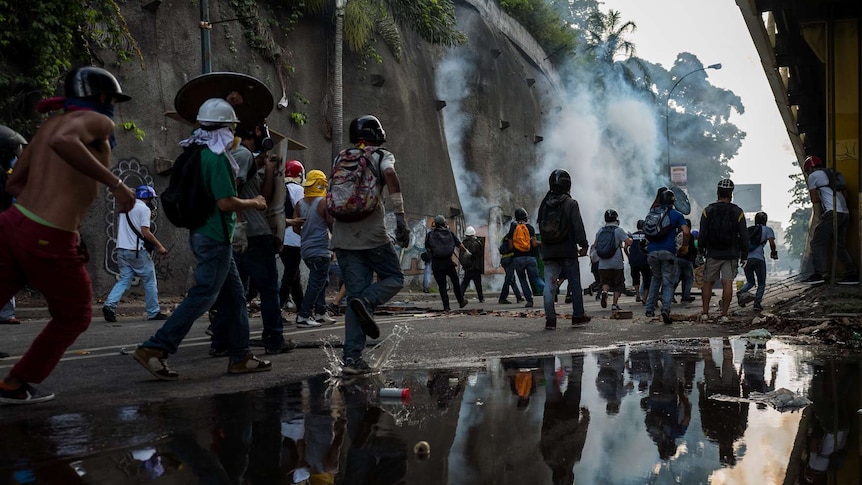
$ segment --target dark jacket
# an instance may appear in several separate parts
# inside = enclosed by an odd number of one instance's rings
[[[463,266],[464,260],[462,257],[462,263],[464,271],[477,271],[483,274],[484,270],[484,238],[480,238],[475,236],[466,236],[462,242],[465,247],[472,255],[469,259],[469,264]]]
[[[558,243],[549,243],[543,242],[539,249],[543,260],[560,259],[573,259],[578,258],[579,245],[582,248],[588,248],[589,244],[578,204],[569,194],[549,191],[540,205],[538,223],[540,227],[545,206],[553,207],[562,203],[564,212],[567,216],[568,223],[567,232],[567,238]]]

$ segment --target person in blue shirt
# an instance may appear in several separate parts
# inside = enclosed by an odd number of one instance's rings
[[[661,207],[667,211],[667,215],[671,229],[664,237],[648,242],[648,261],[652,275],[646,306],[646,317],[655,317],[656,304],[660,293],[662,302],[661,315],[664,324],[672,323],[670,315],[671,304],[675,283],[674,279],[677,271],[677,254],[683,255],[687,253],[690,234],[690,227],[686,224],[684,215],[674,208],[675,196],[672,190],[662,186],[658,191],[651,208]],[[676,247],[676,236],[680,231],[683,235],[681,248]]]

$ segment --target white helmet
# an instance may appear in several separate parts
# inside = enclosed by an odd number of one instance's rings
[[[474,236],[476,233],[475,228],[472,226],[468,226],[465,231],[465,235],[468,236]]]
[[[226,124],[237,123],[240,121],[237,117],[233,108],[226,100],[219,98],[212,98],[207,100],[200,106],[196,120],[205,123],[213,123]]]

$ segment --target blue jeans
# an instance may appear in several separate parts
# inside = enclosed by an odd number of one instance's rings
[[[754,307],[760,307],[765,290],[766,276],[766,262],[763,260],[749,258],[743,270],[747,281],[739,291],[744,292],[748,291],[755,286],[755,278],[757,289],[754,302]]]
[[[430,290],[432,279],[433,273],[430,262],[425,264],[423,275],[423,290],[426,291]]]
[[[530,291],[534,286],[543,291],[544,283],[539,279],[538,272],[538,266],[536,260],[533,256],[518,256],[513,258],[512,263],[519,280],[525,298],[529,303],[533,303],[533,291]]]
[[[249,236],[247,251],[243,254],[234,253],[234,259],[246,294],[252,283],[260,295],[261,307],[261,317],[263,325],[262,340],[265,347],[269,349],[280,348],[284,341],[283,326],[280,309],[278,269],[276,262],[276,249],[271,235]]]
[[[185,298],[157,332],[140,346],[159,349],[172,354],[176,353],[180,344],[198,318],[211,308],[217,311],[212,327],[220,332],[214,335],[214,339],[222,342],[232,361],[240,361],[249,351],[249,323],[244,289],[235,263],[232,256],[232,248],[230,244],[216,241],[202,234],[191,232],[189,238],[190,247],[196,259],[195,276],[195,285],[189,289]]]
[[[661,290],[662,312],[670,313],[674,284],[674,277],[676,273],[677,259],[676,255],[670,251],[662,250],[650,252],[648,256],[648,260],[652,274],[652,279],[648,298],[646,304],[646,311],[651,312],[655,311],[657,299]]]
[[[404,284],[404,278],[397,255],[391,242],[375,248],[359,250],[336,249],[336,254],[344,279],[348,301],[353,298],[362,298],[372,314],[376,307],[388,301],[400,291]],[[360,359],[366,343],[366,337],[360,326],[358,317],[348,304],[345,314],[345,338],[343,352],[344,359]],[[372,282],[376,273],[377,283]]]
[[[155,316],[160,312],[156,278],[152,256],[145,250],[138,251],[118,248],[116,251],[118,264],[120,273],[118,281],[114,285],[103,306],[115,310],[120,299],[131,284],[133,277],[139,277],[145,290],[146,298],[146,311],[149,319]]]
[[[15,318],[15,299],[13,296],[0,310],[0,320],[10,320]]]
[[[557,292],[556,281],[561,276],[566,279],[571,294],[572,306],[572,316],[576,318],[585,316],[583,296],[583,291],[581,286],[579,264],[578,259],[572,258],[571,259],[555,260],[544,260],[544,267],[545,277],[543,294],[545,317],[547,322],[556,321],[556,314],[554,306],[555,300],[555,296]]]
[[[304,261],[309,270],[309,274],[303,301],[298,313],[300,317],[310,318],[313,314],[321,314],[325,313],[326,309],[325,295],[328,282],[329,269],[331,257],[327,256],[305,258]]]
[[[691,297],[691,291],[694,281],[694,270],[692,262],[689,260],[681,258],[677,258],[677,269],[674,287],[678,284],[681,284],[682,288],[681,292],[682,294],[681,298],[685,300]]]
[[[504,301],[508,296],[510,286],[517,300],[521,300],[521,293],[515,281],[515,270],[512,261],[513,258],[509,257],[510,258],[501,259],[501,266],[504,266],[505,272],[504,283],[499,297],[499,301]]]

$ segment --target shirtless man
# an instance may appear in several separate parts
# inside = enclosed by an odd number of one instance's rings
[[[36,109],[42,112],[63,109],[63,114],[48,119],[39,129],[20,157],[7,183],[7,191],[17,198],[15,205],[0,215],[0,301],[7,301],[27,282],[48,300],[51,319],[26,352],[0,383],[0,404],[27,404],[52,400],[55,394],[36,389],[31,383],[41,383],[53,370],[66,350],[90,325],[92,294],[91,281],[85,267],[88,256],[80,248],[78,230],[91,204],[99,194],[100,184],[107,186],[120,212],[128,212],[135,203],[134,193],[109,168],[114,126],[112,119],[114,104],[129,100],[112,74],[97,67],[81,67],[68,72],[65,82],[64,98],[45,99]]]

